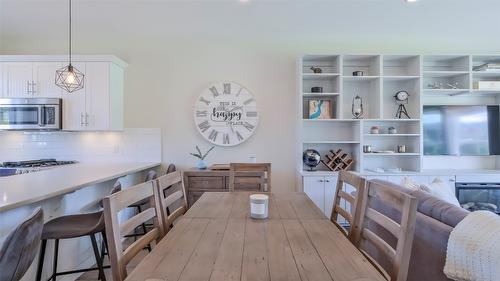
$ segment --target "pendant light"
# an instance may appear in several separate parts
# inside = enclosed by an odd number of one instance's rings
[[[72,10],[71,8],[72,0],[69,0],[69,65],[59,69],[56,72],[55,80],[55,84],[69,93],[82,89],[84,86],[84,81],[85,75],[80,71],[72,65],[72,44],[71,46],[72,40],[71,32],[72,26]]]

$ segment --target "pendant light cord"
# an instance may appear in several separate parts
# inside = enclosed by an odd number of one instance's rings
[[[72,9],[71,4],[72,6],[72,0],[69,0],[69,64],[71,67],[72,57],[71,59],[72,53],[72,43],[71,45],[72,39]]]

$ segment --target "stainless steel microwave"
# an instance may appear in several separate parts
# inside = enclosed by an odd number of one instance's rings
[[[2,98],[0,101],[0,130],[60,130],[62,127],[62,100],[57,98]]]

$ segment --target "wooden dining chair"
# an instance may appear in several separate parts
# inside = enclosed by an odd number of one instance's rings
[[[365,191],[365,180],[363,177],[359,176],[352,172],[348,171],[340,171],[338,177],[337,184],[332,211],[330,219],[348,238],[349,240],[354,241],[354,229],[358,226],[354,223],[359,220],[360,210],[361,206],[360,201]],[[346,220],[349,225],[348,230],[338,222],[339,215]],[[345,183],[354,188],[354,191],[350,193],[344,187]],[[349,208],[344,208],[342,205],[342,199],[349,204]]]
[[[141,250],[154,241],[159,242],[164,235],[163,229],[164,229],[159,210],[159,196],[155,187],[154,189],[155,181],[149,181],[121,191],[104,198],[104,210],[106,230],[108,241],[108,248],[112,271],[114,281],[121,281],[125,279],[127,275],[126,266]],[[132,204],[149,197],[149,204],[147,209],[144,209],[139,213],[122,223],[119,222],[118,213]],[[123,238],[141,224],[153,219],[153,225],[152,229],[132,243],[131,245],[124,249],[122,243]]]
[[[365,191],[362,198],[358,225],[354,230],[356,233],[354,243],[378,270],[392,281],[406,281],[408,272],[416,220],[417,202],[416,198],[395,189],[382,183],[368,181]],[[399,222],[394,220],[378,211],[373,207],[377,202],[385,204],[401,214],[401,218]],[[394,237],[395,241],[390,242],[383,239],[380,234],[384,232]],[[375,250],[377,254],[377,259],[367,253],[367,246]],[[383,258],[389,264],[384,270],[380,265]],[[395,247],[390,245],[395,243]]]
[[[235,184],[259,184],[261,191],[271,192],[271,163],[230,163],[229,182],[229,188],[230,192],[235,191]],[[239,177],[237,172],[263,172],[265,177]]]
[[[160,194],[159,205],[160,203],[161,216],[164,228],[164,233],[166,233],[173,227],[174,221],[187,212],[188,206],[185,189],[180,171],[175,171],[160,177],[156,181],[157,194]]]

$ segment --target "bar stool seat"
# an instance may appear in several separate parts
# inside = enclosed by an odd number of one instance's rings
[[[43,228],[42,239],[67,239],[80,237],[103,232],[105,228],[102,211],[93,213],[70,215],[56,218],[46,223]]]

